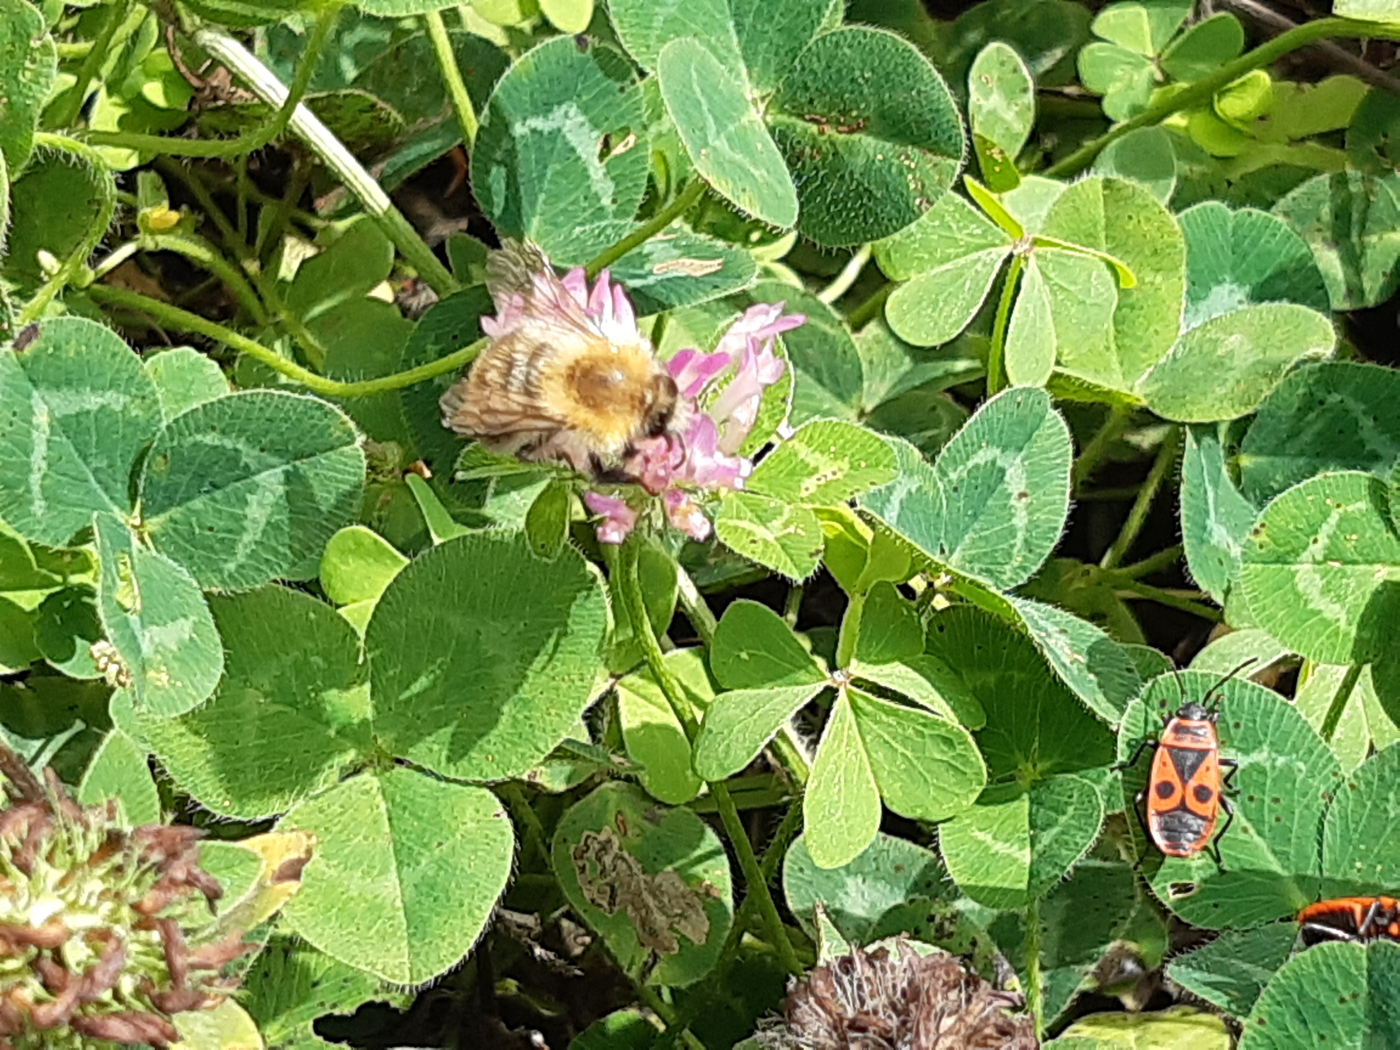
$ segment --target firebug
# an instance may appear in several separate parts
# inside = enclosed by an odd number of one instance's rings
[[[1235,762],[1221,757],[1217,728],[1218,704],[1210,704],[1213,694],[1252,660],[1239,665],[1208,691],[1200,703],[1188,700],[1166,721],[1159,741],[1144,740],[1137,753],[1151,743],[1156,746],[1145,794],[1146,826],[1150,838],[1166,857],[1191,857],[1208,848],[1214,851],[1216,862],[1220,864],[1219,851],[1213,846],[1221,808],[1228,816],[1219,833],[1223,833],[1234,816],[1223,793],[1234,773]],[[1136,754],[1128,765],[1136,763]]]
[[[1298,916],[1304,942],[1309,946],[1329,940],[1366,942],[1383,939],[1400,941],[1400,900],[1386,896],[1340,898],[1318,902],[1303,909]]]

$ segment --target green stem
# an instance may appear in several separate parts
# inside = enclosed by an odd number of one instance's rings
[[[800,790],[806,786],[810,773],[810,763],[803,745],[795,729],[789,719],[774,737],[770,744],[774,756],[788,775],[794,787]]]
[[[664,1000],[656,989],[650,985],[642,984],[637,989],[639,1000],[661,1019],[669,1031],[677,1029],[679,1025],[679,1017],[675,1008]],[[703,1043],[686,1028],[680,1028],[678,1039],[692,1050],[706,1050]]]
[[[245,239],[233,226],[218,206],[203,179],[190,167],[174,163],[166,158],[157,158],[156,163],[160,170],[180,180],[191,192],[222,235],[225,245],[235,256],[249,275],[270,314],[299,345],[312,365],[323,370],[328,352],[316,336],[287,307],[276,287],[276,280],[263,270],[254,250],[249,247]]]
[[[1007,385],[1005,365],[1005,344],[1011,312],[1020,276],[1025,265],[1025,255],[1015,253],[1007,272],[995,317],[987,368],[987,396],[995,394]]]
[[[634,534],[619,552],[614,586],[627,610],[635,634],[644,651],[649,669],[692,745],[699,731],[699,724],[693,709],[665,663],[663,654],[647,614],[638,568],[638,556],[641,544],[640,537]],[[727,785],[722,781],[710,781],[709,787],[717,805],[720,818],[737,856],[751,896],[756,899],[772,944],[789,973],[798,974],[803,969],[793,949]]]
[[[760,790],[746,791],[734,796],[735,807],[740,811],[765,810],[780,805],[791,798],[791,790],[785,785]],[[690,809],[697,813],[718,812],[718,804],[712,796],[705,795],[698,798],[687,804]]]
[[[158,234],[144,236],[142,246],[145,250],[170,251],[184,256],[215,275],[229,288],[260,327],[269,323],[269,315],[251,284],[240,270],[231,264],[210,244],[201,238],[185,234]]]
[[[868,243],[861,246],[837,275],[816,297],[821,301],[828,304],[833,304],[847,292],[859,277],[871,257],[873,247]]]
[[[1102,577],[1105,582],[1116,589],[1130,592],[1139,596],[1213,622],[1221,622],[1224,616],[1219,609],[1197,602],[1164,589],[1155,587],[1130,578],[1121,578],[1117,576],[1117,570],[1113,570]]]
[[[1181,446],[1182,434],[1180,427],[1172,427],[1162,444],[1148,476],[1131,508],[1123,527],[1113,544],[1101,559],[1100,568],[1115,569],[1132,546],[1146,520],[1161,484],[1170,470],[1174,467]]]
[[[1136,485],[1102,489],[1081,489],[1074,492],[1074,499],[1080,502],[1128,502],[1135,498],[1138,490]]]
[[[333,4],[324,9],[309,34],[290,89],[282,89],[282,98],[273,100],[258,92],[263,101],[277,110],[259,127],[230,139],[214,140],[158,136],[136,133],[92,131],[86,137],[95,144],[173,156],[204,158],[230,158],[255,152],[269,145],[287,130],[309,86],[325,44],[338,19],[340,4]],[[269,70],[267,76],[275,80]]]
[[[1348,668],[1332,699],[1323,721],[1320,732],[1325,741],[1331,745],[1350,697],[1360,677],[1363,667],[1362,663],[1352,663]]]
[[[1044,1006],[1040,956],[1041,952],[1041,929],[1038,899],[1033,899],[1027,906],[1025,919],[1026,925],[1026,995],[1027,1011],[1032,1015],[1037,1040],[1042,1036],[1044,1028],[1043,1014]]]
[[[703,644],[707,647],[713,645],[714,635],[718,625],[714,615],[705,601],[693,579],[682,566],[677,565],[678,590],[680,600],[687,617]]]
[[[770,892],[769,885],[755,855],[750,841],[726,785],[721,781],[709,783],[710,790],[716,800],[721,821],[740,861],[740,866],[744,874],[749,894],[756,902],[770,943],[774,946],[783,965],[789,974],[796,975],[804,969],[794,950]]]
[[[851,309],[847,314],[847,324],[853,330],[858,330],[877,316],[883,307],[886,300],[894,289],[895,284],[887,282],[879,287],[863,301]]]
[[[276,76],[234,37],[222,31],[204,27],[194,33],[194,42],[224,64],[265,103],[288,109],[287,126],[341,179],[404,257],[440,297],[446,297],[461,287],[362,165],[307,107],[298,103]],[[94,133],[89,136],[91,142],[172,153],[178,151],[168,147],[170,140],[152,136],[100,136]],[[328,11],[317,24],[319,29],[331,15]],[[152,139],[154,144],[141,144],[137,139]],[[220,151],[202,155],[222,155]],[[305,69],[299,69],[298,81]]]
[[[1089,479],[1111,447],[1126,427],[1132,416],[1132,408],[1122,405],[1114,405],[1103,423],[1090,440],[1074,463],[1071,474],[1071,491],[1076,494]]]
[[[429,363],[392,375],[369,380],[342,382],[323,377],[283,357],[272,350],[236,332],[189,312],[143,295],[105,285],[95,284],[86,290],[94,300],[128,308],[149,315],[173,330],[202,335],[249,356],[282,375],[302,384],[314,393],[329,397],[346,398],[370,396],[406,387],[459,369],[474,359],[487,342],[483,337],[467,347]]]
[[[1222,66],[1212,74],[1185,87],[1179,92],[1149,107],[1135,117],[1119,124],[1045,170],[1042,174],[1054,178],[1064,178],[1076,174],[1089,166],[1103,149],[1132,131],[1157,124],[1174,113],[1200,105],[1207,105],[1217,92],[1248,72],[1271,64],[1284,55],[1322,39],[1333,37],[1351,37],[1394,40],[1400,39],[1400,25],[1333,17],[1321,19],[1301,25]]]
[[[707,189],[705,182],[697,176],[681,192],[670,204],[625,237],[590,261],[585,268],[589,279],[596,277],[599,272],[668,227],[671,223],[686,213],[703,196]]]
[[[62,112],[54,115],[52,126],[58,128],[66,128],[77,122],[87,97],[89,86],[103,63],[111,56],[112,44],[118,30],[125,22],[131,9],[134,0],[118,0],[109,10],[108,15],[91,48],[85,56],[76,78],[76,82],[71,90],[71,101]]]
[[[468,150],[472,149],[478,130],[478,121],[452,47],[451,40],[441,14],[437,11],[430,11],[423,15],[435,54],[463,135],[463,141]]]
[[[805,587],[801,582],[792,584],[786,597],[783,617],[788,626],[795,629],[798,619],[805,592]]]
[[[1182,544],[1176,544],[1134,564],[1117,569],[1116,572],[1123,577],[1133,579],[1140,579],[1175,564],[1183,556],[1184,548]]]
[[[72,282],[84,268],[87,260],[96,250],[112,222],[117,202],[115,181],[105,162],[97,151],[84,143],[64,136],[41,132],[34,135],[35,148],[48,148],[72,153],[93,167],[96,174],[96,187],[99,198],[97,219],[86,233],[82,241],[19,314],[18,323],[21,327],[37,319],[58,294]]]
[[[848,668],[854,659],[863,611],[863,607],[866,596],[864,592],[857,592],[850,595],[842,620],[838,637],[836,660],[836,668]]]
[[[527,851],[536,853],[547,871],[550,866],[550,856],[545,844],[546,838],[543,826],[518,782],[508,781],[498,786],[516,823],[524,828],[525,846]]]

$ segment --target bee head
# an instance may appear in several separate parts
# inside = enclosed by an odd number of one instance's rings
[[[679,399],[679,393],[675,381],[664,372],[653,375],[646,388],[644,399],[644,433],[650,437],[659,437],[668,430],[675,414]]]

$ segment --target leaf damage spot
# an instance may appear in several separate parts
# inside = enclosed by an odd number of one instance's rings
[[[608,916],[624,910],[642,946],[664,955],[679,953],[680,947],[676,934],[682,934],[697,946],[706,942],[710,928],[709,919],[704,910],[701,891],[692,888],[672,868],[647,876],[638,857],[626,851],[611,827],[598,832],[586,830],[572,851],[571,858],[585,899]]]
[[[657,263],[652,270],[653,275],[664,276],[676,274],[691,277],[704,277],[719,272],[724,266],[724,258],[701,259],[697,258],[679,258]]]

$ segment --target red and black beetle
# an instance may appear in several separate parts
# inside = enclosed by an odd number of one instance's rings
[[[1383,939],[1400,941],[1400,900],[1386,896],[1340,898],[1318,902],[1303,909],[1298,916],[1304,943],[1309,946],[1331,940],[1351,941],[1363,943]]]
[[[1214,842],[1220,809],[1224,808],[1228,818],[1219,831],[1222,835],[1234,816],[1223,793],[1235,768],[1235,762],[1221,758],[1217,728],[1218,710],[1209,704],[1212,696],[1233,676],[1254,661],[1247,661],[1234,669],[1207,692],[1200,703],[1185,701],[1173,717],[1167,718],[1159,741],[1144,740],[1128,765],[1134,764],[1143,747],[1156,745],[1146,792],[1146,826],[1149,836],[1166,857],[1190,857],[1210,847],[1219,866],[1220,856]]]

